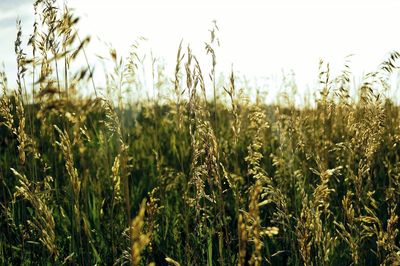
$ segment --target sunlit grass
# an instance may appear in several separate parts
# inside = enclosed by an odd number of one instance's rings
[[[394,52],[357,87],[357,98],[350,97],[350,67],[337,77],[332,76],[328,65],[321,61],[316,100],[297,108],[290,93],[283,104],[265,105],[261,94],[249,95],[250,90],[239,83],[233,71],[221,86],[216,80],[217,24],[212,29],[204,49],[212,64],[210,73],[204,73],[196,56],[189,47],[178,46],[175,76],[155,75],[151,88],[147,88],[137,80],[138,59],[133,52],[126,58],[112,49],[107,56],[114,66],[107,74],[107,88],[97,88],[90,64],[75,68],[70,66],[80,57],[86,58],[88,38],[80,38],[75,30],[78,21],[68,9],[58,10],[50,1],[36,1],[37,19],[27,48],[22,41],[19,27],[15,47],[18,65],[16,88],[9,88],[5,74],[1,73],[0,126],[0,225],[0,263],[6,265],[96,265],[128,264],[137,265],[303,265],[368,265],[400,263],[398,224],[400,190],[399,107],[380,93],[391,88],[390,77],[397,69],[398,53]],[[139,88],[153,90],[168,89],[167,98],[157,93],[140,100],[130,98],[130,91]],[[93,92],[89,97],[80,97],[77,90],[83,87]]]

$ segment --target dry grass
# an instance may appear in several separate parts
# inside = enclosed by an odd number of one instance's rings
[[[18,21],[15,49],[18,66],[16,88],[10,88],[4,73],[0,73],[0,224],[3,229],[0,234],[0,264],[9,265],[96,265],[236,265],[400,265],[399,208],[400,192],[400,108],[390,99],[384,98],[382,92],[393,89],[389,79],[398,69],[399,54],[393,51],[374,73],[367,74],[361,84],[352,83],[350,68],[346,64],[342,73],[333,78],[328,65],[321,61],[319,78],[318,97],[300,108],[295,107],[292,95],[286,95],[285,103],[266,106],[260,93],[252,103],[245,92],[249,89],[235,77],[234,70],[220,85],[217,81],[218,26],[214,23],[204,52],[211,57],[211,72],[203,74],[197,57],[181,42],[178,49],[177,60],[171,83],[153,61],[153,96],[139,101],[129,98],[129,90],[146,89],[137,76],[141,63],[137,54],[138,42],[126,58],[110,48],[110,61],[114,64],[112,70],[106,74],[107,86],[103,91],[95,86],[92,67],[88,65],[78,70],[74,65],[78,58],[86,58],[85,46],[91,38],[80,39],[76,30],[78,21],[68,8],[58,9],[52,0],[37,0],[34,6],[36,20],[26,49]],[[93,89],[93,95],[85,98],[77,95],[80,88]],[[161,88],[169,90],[167,98],[160,97]],[[352,88],[358,94],[350,98]],[[32,51],[28,56],[23,49]]]

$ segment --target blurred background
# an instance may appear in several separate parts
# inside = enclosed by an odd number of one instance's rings
[[[64,2],[81,18],[79,25],[80,36],[88,35],[92,37],[88,55],[90,63],[96,68],[94,77],[97,83],[104,83],[104,74],[97,55],[107,54],[110,46],[114,47],[121,56],[128,55],[131,44],[138,43],[145,62],[150,65],[150,57],[164,63],[166,74],[173,76],[177,50],[181,39],[184,47],[190,46],[205,68],[210,67],[210,59],[205,52],[204,43],[209,41],[214,19],[219,29],[216,33],[221,45],[216,49],[217,61],[217,73],[227,76],[232,68],[254,86],[264,87],[267,92],[266,99],[273,100],[284,78],[290,77],[296,84],[299,95],[313,93],[318,76],[318,66],[320,58],[330,64],[332,74],[340,72],[347,61],[354,75],[354,81],[358,82],[365,73],[375,70],[380,62],[393,50],[400,50],[400,37],[398,33],[400,3],[392,1],[238,1],[138,1],[69,0]],[[11,85],[15,79],[16,67],[13,42],[16,34],[16,19],[21,18],[26,41],[32,31],[33,17],[33,5],[31,0],[1,0],[0,5],[0,63],[4,64]],[[59,1],[59,6],[63,9],[63,1]],[[390,93],[395,95],[397,90]]]

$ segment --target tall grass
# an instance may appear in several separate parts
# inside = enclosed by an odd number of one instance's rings
[[[199,61],[190,48],[179,45],[172,83],[153,67],[153,97],[139,101],[127,97],[130,90],[140,88],[137,75],[140,63],[134,50],[126,59],[111,48],[109,58],[115,67],[107,75],[106,94],[97,87],[90,64],[80,68],[73,65],[79,57],[87,58],[85,48],[90,38],[81,39],[76,31],[78,20],[67,8],[58,9],[52,0],[39,0],[34,3],[35,23],[27,48],[23,43],[21,28],[18,21],[15,48],[18,66],[16,88],[9,87],[6,75],[1,72],[0,125],[0,264],[5,265],[111,265],[115,264],[150,265],[375,265],[400,264],[399,234],[400,166],[400,108],[381,93],[391,89],[390,77],[397,69],[399,54],[393,51],[374,73],[367,74],[361,84],[356,86],[358,97],[350,98],[351,74],[348,67],[337,77],[331,77],[329,66],[321,61],[318,94],[315,101],[299,108],[287,94],[287,104],[266,105],[259,94],[253,102],[232,71],[223,85],[216,82],[216,48],[218,28],[215,24],[211,31],[211,41],[205,45],[205,53],[211,55],[212,64],[211,73],[203,74]],[[88,97],[77,96],[81,87],[94,92]],[[162,98],[154,91],[169,88],[168,99]],[[209,91],[213,92],[212,99],[206,95]]]

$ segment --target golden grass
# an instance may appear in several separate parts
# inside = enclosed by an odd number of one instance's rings
[[[301,107],[296,107],[291,95],[286,95],[285,103],[266,105],[260,93],[252,102],[245,83],[241,83],[233,71],[220,85],[217,81],[218,26],[213,24],[210,41],[205,44],[205,53],[211,56],[212,72],[203,74],[198,58],[180,42],[175,69],[170,83],[162,71],[156,75],[153,61],[153,98],[137,101],[128,97],[130,90],[144,88],[137,77],[140,64],[137,53],[138,43],[134,44],[131,53],[125,58],[112,48],[109,55],[114,69],[107,73],[107,87],[103,90],[96,87],[92,66],[88,65],[78,70],[71,65],[80,57],[87,59],[85,48],[90,38],[80,39],[75,29],[79,20],[68,8],[58,9],[52,0],[39,0],[34,3],[35,22],[29,43],[31,54],[25,54],[20,23],[18,21],[15,48],[18,66],[16,88],[10,88],[4,73],[0,73],[0,224],[3,229],[0,234],[0,264],[9,265],[77,265],[302,265],[400,265],[399,207],[400,192],[400,107],[381,93],[393,89],[389,79],[398,69],[399,53],[394,52],[373,72],[366,75],[360,85],[352,83],[350,68],[346,65],[342,73],[335,77],[331,76],[329,65],[321,61],[317,98]],[[80,88],[93,89],[93,95],[86,97],[78,97]],[[159,97],[161,88],[169,88],[167,99]],[[357,96],[350,97],[353,86]]]

